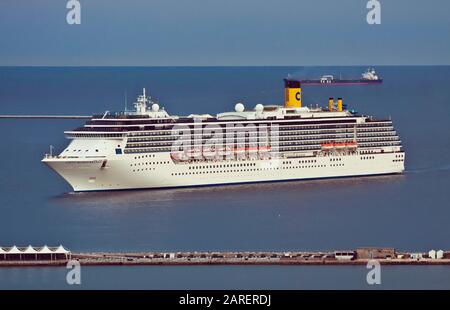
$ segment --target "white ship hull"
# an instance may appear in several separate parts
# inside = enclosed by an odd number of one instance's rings
[[[323,156],[274,160],[232,161],[192,163],[174,163],[171,159],[169,153],[160,153],[152,155],[138,155],[132,154],[112,155],[100,159],[80,158],[46,157],[42,161],[64,178],[72,187],[74,191],[97,191],[112,190],[179,187],[261,182],[282,181],[324,178],[377,175],[401,173],[404,171],[404,152],[397,152],[393,153],[358,154],[334,156]]]

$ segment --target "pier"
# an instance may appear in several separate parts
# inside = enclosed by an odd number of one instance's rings
[[[287,252],[257,251],[250,251],[204,252],[200,251],[186,252],[106,252],[76,253],[70,252],[70,259],[79,261],[82,266],[94,265],[98,266],[105,265],[205,265],[366,265],[368,261],[375,259],[382,265],[450,265],[450,251],[434,250],[427,252],[399,252],[391,248],[360,248],[353,250],[326,252],[317,252],[291,251]],[[0,267],[25,266],[61,266],[66,264],[69,258],[63,256],[58,259],[25,259],[8,259],[6,254],[0,258]]]

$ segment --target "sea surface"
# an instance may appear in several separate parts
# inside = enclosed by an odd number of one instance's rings
[[[1,143],[0,162],[0,246],[63,245],[73,251],[90,251],[311,250],[353,249],[366,246],[393,247],[399,250],[424,251],[450,248],[450,66],[394,67],[376,67],[384,84],[368,86],[303,86],[303,104],[326,106],[328,97],[343,97],[345,104],[363,114],[381,117],[391,117],[406,150],[406,171],[403,175],[376,177],[161,190],[141,190],[99,193],[74,193],[62,179],[40,162],[51,144],[58,153],[68,142],[62,132],[82,125],[82,120],[0,120]],[[132,103],[143,87],[171,114],[214,113],[232,110],[237,101],[252,109],[257,103],[270,104],[283,102],[283,78],[289,74],[299,77],[317,77],[327,73],[356,78],[366,67],[84,67],[78,68],[0,67],[0,114],[32,114],[89,115],[132,108]],[[382,285],[370,286],[366,283],[367,269],[363,266],[174,266],[128,267],[82,267],[82,286],[66,285],[66,268],[0,268],[0,288],[58,288],[67,289],[82,288],[221,289],[246,288],[257,289],[338,288],[378,289],[389,288],[450,288],[450,266],[398,266],[382,267]]]

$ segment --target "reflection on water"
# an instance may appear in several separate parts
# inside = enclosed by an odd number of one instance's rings
[[[256,199],[254,198],[269,193],[280,195],[296,195],[300,196],[309,195],[315,192],[323,192],[329,189],[339,190],[346,189],[356,189],[362,186],[366,187],[375,186],[378,184],[384,184],[400,182],[405,178],[405,175],[397,174],[391,175],[364,177],[357,177],[283,182],[272,182],[244,184],[177,188],[161,189],[129,190],[94,192],[70,192],[54,197],[50,198],[50,201],[64,206],[80,206],[99,207],[101,208],[106,206],[110,209],[119,208],[127,208],[141,206],[152,207],[179,203],[187,201],[207,203],[209,199],[212,202],[225,199],[234,200],[241,200],[247,198]]]

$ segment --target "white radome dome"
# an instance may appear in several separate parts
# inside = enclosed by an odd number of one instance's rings
[[[159,105],[155,103],[153,104],[152,104],[151,108],[153,112],[158,112],[160,107],[159,106]]]
[[[255,111],[260,112],[262,112],[264,110],[264,106],[261,104],[257,104],[255,107]]]
[[[237,103],[235,106],[235,111],[238,112],[243,112],[245,109],[244,105],[241,103]]]

